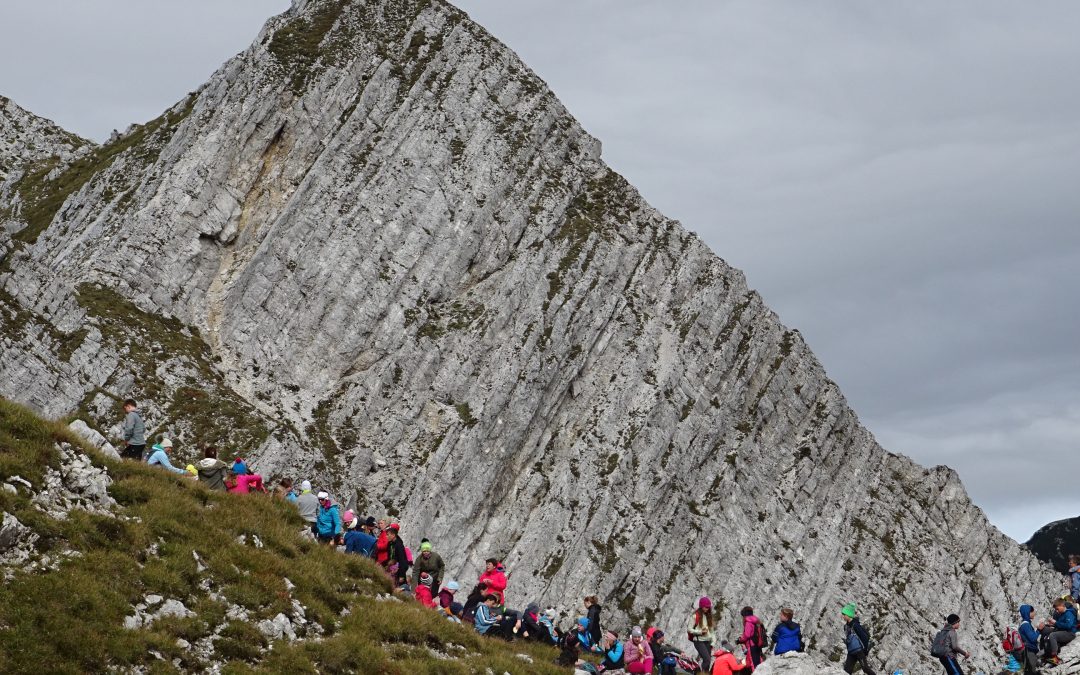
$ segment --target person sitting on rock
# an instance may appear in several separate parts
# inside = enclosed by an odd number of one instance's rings
[[[414,588],[414,594],[417,601],[421,603],[424,607],[431,608],[436,608],[432,593],[432,576],[426,572],[422,572],[418,577],[418,582]]]
[[[449,620],[455,623],[463,623],[463,614],[464,608],[462,604],[458,602],[452,602],[449,607],[445,611],[446,615]]]
[[[445,610],[449,608],[455,601],[455,595],[458,590],[460,590],[460,585],[456,580],[452,580],[447,583],[445,587],[441,588],[438,593],[438,602],[440,607]]]
[[[337,536],[343,532],[342,520],[337,505],[332,503],[328,492],[322,491],[317,494],[319,506],[316,518],[316,536],[319,542],[333,546]]]
[[[625,646],[625,667],[627,672],[636,675],[646,675],[653,672],[654,654],[648,641],[645,640],[640,626],[634,626],[631,631],[630,639]]]
[[[1060,648],[1074,639],[1077,628],[1077,611],[1075,607],[1068,604],[1062,597],[1054,601],[1053,606],[1054,610],[1052,618],[1040,623],[1040,632],[1045,638],[1044,662],[1057,666],[1061,661],[1058,655]]]
[[[226,490],[225,481],[228,469],[228,465],[217,458],[217,452],[216,448],[212,446],[207,446],[204,451],[204,458],[196,464],[199,480],[204,483],[210,489],[224,491]]]
[[[344,536],[345,552],[361,555],[366,557],[370,557],[375,544],[376,540],[366,523],[358,528],[359,518],[354,517],[351,522],[347,524],[348,529]]]
[[[432,588],[439,589],[445,570],[445,565],[439,554],[433,551],[433,547],[430,541],[425,539],[421,541],[420,550],[420,555],[413,560],[413,585],[416,586],[419,581],[420,574],[426,572],[431,576],[433,584]]]
[[[748,606],[742,609],[740,613],[743,619],[743,630],[741,636],[737,639],[737,643],[743,645],[747,649],[751,672],[762,663],[763,656],[765,628],[760,619],[754,615],[753,609]]]
[[[147,465],[157,465],[170,471],[177,474],[187,474],[186,470],[182,468],[173,466],[169,460],[168,453],[173,449],[172,440],[165,438],[158,443],[152,446],[152,451],[147,460]]]
[[[583,644],[582,640],[580,636],[585,635],[584,640],[588,640],[585,629],[581,622],[584,621],[587,627],[587,618],[582,617],[575,624],[573,629],[560,636],[558,644],[560,652],[555,662],[557,665],[568,668],[577,666],[579,659],[579,652]]]
[[[675,675],[679,657],[688,657],[682,651],[673,646],[667,644],[665,633],[660,630],[654,630],[650,637],[650,646],[653,653],[654,663],[659,665],[659,675]]]
[[[1024,604],[1019,609],[1021,620],[1017,630],[1024,644],[1024,648],[1018,659],[1024,667],[1024,673],[1030,675],[1038,672],[1039,633],[1032,623],[1034,608],[1030,605]]]
[[[495,558],[488,558],[485,563],[485,571],[479,576],[479,582],[484,584],[487,593],[496,595],[499,600],[500,605],[505,604],[505,590],[507,586],[507,579],[505,573],[505,569],[500,562]]]
[[[726,641],[722,641],[712,655],[714,659],[710,675],[730,675],[735,672],[746,670],[753,671],[753,666],[749,659],[739,660],[733,655],[733,647]]]
[[[790,652],[802,652],[804,648],[800,625],[793,621],[793,610],[789,608],[783,608],[780,612],[780,621],[774,629],[771,638],[774,645],[774,654],[778,655]]]
[[[867,675],[876,675],[867,662],[871,644],[870,635],[861,624],[857,616],[857,607],[855,603],[849,603],[842,608],[841,613],[844,621],[845,643],[847,654],[844,666],[845,673],[854,673],[857,666]]]

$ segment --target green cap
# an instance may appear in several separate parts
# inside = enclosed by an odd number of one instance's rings
[[[432,544],[426,541],[421,544],[420,549],[421,552],[425,552],[433,550],[432,549]]]
[[[849,603],[842,608],[841,613],[849,617],[853,618],[855,617],[857,608],[855,603]]]

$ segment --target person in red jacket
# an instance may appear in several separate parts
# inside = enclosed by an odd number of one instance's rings
[[[485,571],[479,576],[479,583],[484,584],[487,593],[494,594],[498,599],[500,605],[504,604],[505,600],[504,594],[507,584],[507,580],[505,574],[505,569],[497,559],[493,558],[486,559],[486,566]]]
[[[765,630],[759,618],[755,616],[752,608],[748,606],[743,608],[740,612],[743,618],[743,631],[741,637],[736,641],[747,649],[749,666],[751,673],[763,661],[763,649],[764,645],[761,636],[765,634]]]
[[[424,607],[432,608],[436,607],[433,597],[431,587],[433,581],[431,576],[426,572],[422,572],[419,577],[419,582],[414,591],[415,597]]]
[[[711,671],[711,675],[731,675],[736,671],[752,670],[752,665],[746,661],[741,662],[736,658],[732,652],[732,647],[728,642],[724,641],[712,654],[714,660]]]
[[[376,563],[385,568],[389,565],[390,552],[387,531],[387,524],[385,520],[379,520],[377,524],[378,529],[378,533],[373,553]]]

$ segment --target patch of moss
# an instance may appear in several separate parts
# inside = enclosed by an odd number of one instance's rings
[[[472,415],[469,403],[465,402],[455,404],[454,407],[462,423],[467,429],[475,426],[479,421]]]

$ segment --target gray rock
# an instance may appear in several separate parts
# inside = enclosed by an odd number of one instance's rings
[[[195,615],[181,601],[174,599],[167,599],[154,614],[155,618],[170,617],[185,617]]]
[[[153,607],[159,604],[163,601],[163,597],[159,595],[154,594],[146,595],[144,599],[147,606]]]
[[[93,446],[114,459],[120,459],[119,451],[106,439],[104,435],[88,426],[83,420],[75,420],[69,424],[69,428],[88,442]]]
[[[754,670],[756,675],[844,675],[843,669],[821,658],[804,653],[792,653],[777,656],[773,655],[768,657],[763,664]],[[890,675],[891,672],[884,675]]]
[[[286,639],[292,642],[297,637],[294,629],[292,623],[286,615],[282,613],[278,613],[272,620],[267,619],[259,622],[257,626],[260,631],[270,640]]]

